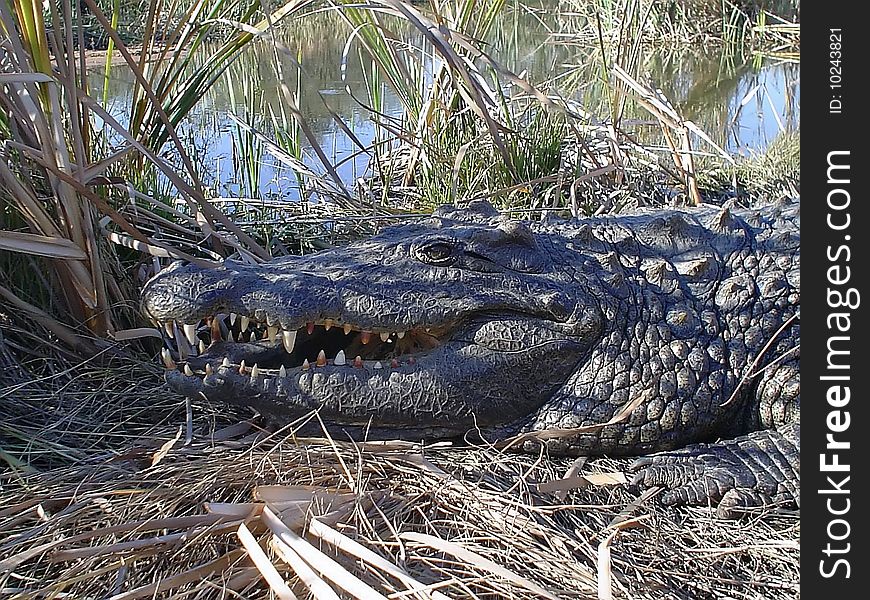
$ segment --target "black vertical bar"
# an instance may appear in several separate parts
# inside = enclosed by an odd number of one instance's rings
[[[862,3],[812,2],[801,8],[801,84],[802,162],[801,179],[802,245],[801,376],[802,380],[801,491],[801,585],[804,598],[864,598],[870,575],[865,558],[870,544],[866,530],[868,455],[867,385],[870,374],[867,363],[866,306],[870,299],[867,275],[869,220],[864,209],[868,171],[865,146],[867,96],[861,81],[867,77],[870,60],[870,36],[858,10]]]

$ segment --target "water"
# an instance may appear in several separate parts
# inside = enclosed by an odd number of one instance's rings
[[[687,119],[691,119],[728,152],[744,154],[763,150],[781,131],[799,128],[799,65],[792,63],[735,64],[719,55],[706,56],[690,52],[648,52],[645,63],[652,81],[660,87]],[[234,156],[243,141],[251,142],[228,115],[233,114],[270,134],[270,113],[280,115],[283,101],[272,48],[263,42],[248,48],[220,82],[211,89],[180,129],[181,137],[200,166],[202,180],[219,196],[244,197],[299,198],[297,176],[259,144],[256,171],[250,178]],[[368,159],[330,113],[338,116],[364,146],[373,143],[378,132],[369,111],[352,98],[347,89],[358,99],[368,102],[363,64],[353,46],[344,82],[339,71],[348,31],[335,15],[321,14],[288,24],[277,36],[293,56],[302,56],[301,65],[282,59],[283,81],[292,92],[299,92],[299,108],[315,138],[349,190],[357,178],[367,173]],[[596,47],[569,43],[556,32],[565,29],[544,1],[544,9],[535,11],[509,4],[489,40],[488,51],[497,61],[545,89],[549,80],[565,97],[577,100],[594,114],[607,117],[607,84],[601,81]],[[132,79],[117,68],[109,89],[109,110],[123,122],[129,109]],[[437,59],[418,34],[408,32],[409,43],[420,49],[420,59],[430,74]],[[315,173],[326,172],[309,144],[303,139],[303,161]],[[387,115],[398,116],[403,111],[396,95],[386,92],[382,109]],[[622,123],[653,120],[649,114],[635,107]],[[94,76],[95,97],[100,97],[101,78]],[[646,126],[647,132],[657,132],[657,126]],[[698,142],[698,149],[711,149]]]

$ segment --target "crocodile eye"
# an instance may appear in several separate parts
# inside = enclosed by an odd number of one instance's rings
[[[427,243],[419,247],[416,252],[418,258],[423,262],[438,266],[447,266],[453,264],[456,259],[454,252],[455,246],[449,242],[440,240]]]

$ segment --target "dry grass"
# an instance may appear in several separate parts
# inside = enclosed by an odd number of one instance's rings
[[[713,508],[667,509],[620,483],[630,461],[595,460],[584,465],[565,458],[506,453],[487,447],[356,444],[340,439],[300,439],[291,427],[272,432],[246,411],[203,402],[193,403],[195,440],[184,446],[184,399],[167,391],[155,361],[140,360],[132,347],[107,345],[89,361],[78,364],[56,337],[18,312],[8,298],[0,297],[0,465],[0,593],[3,597],[134,598],[446,597],[457,598],[743,598],[790,599],[799,598],[800,514],[781,510],[733,521],[717,520]],[[654,159],[641,169],[641,148],[623,148],[623,180],[585,179],[598,203],[590,206],[577,194],[575,212],[619,210],[631,205],[660,203],[654,191],[668,177]],[[727,186],[769,199],[796,189],[797,136],[785,137],[766,155],[711,176],[728,196]],[[279,238],[313,239],[333,214],[279,214],[283,207],[241,203],[235,212],[241,222],[264,223],[265,216],[283,224]],[[332,232],[351,237],[385,222],[387,215],[345,215]],[[615,156],[602,127],[601,145],[576,148],[591,157]],[[195,244],[182,226],[171,241],[177,248]],[[752,174],[759,189],[740,183]]]
[[[27,332],[7,326],[1,354],[0,413],[5,414],[0,432],[0,451],[7,466],[0,476],[0,593],[3,597],[144,598],[390,597],[512,598],[746,598],[791,599],[799,597],[799,514],[783,510],[737,521],[718,521],[710,508],[665,509],[621,484],[605,485],[589,473],[611,473],[617,483],[628,462],[599,459],[582,466],[571,459],[503,453],[488,447],[421,446],[407,443],[357,444],[338,439],[298,439],[290,427],[270,433],[248,414],[205,403],[194,403],[195,439],[188,447],[179,434],[184,418],[183,398],[167,393],[157,368],[131,357],[101,355],[101,360],[75,366],[31,339],[27,352],[20,348]]]
[[[758,204],[784,195],[794,197],[800,196],[800,131],[782,132],[762,153],[755,153],[736,161],[731,166],[702,159],[700,170],[700,183],[707,192],[711,202],[721,202],[733,199],[748,205]]]
[[[193,403],[195,435],[191,444],[183,444],[184,399],[165,390],[159,368],[130,354],[135,349],[89,339],[92,357],[82,364],[73,355],[74,342],[86,339],[0,287],[0,572],[0,596],[88,598],[188,597],[197,598],[387,597],[730,598],[790,599],[799,597],[799,514],[782,510],[734,522],[715,519],[713,508],[666,510],[620,483],[629,461],[596,460],[586,465],[563,458],[505,453],[489,447],[420,446],[406,443],[356,444],[340,439],[300,439],[291,427],[270,432],[253,415],[221,405]],[[426,204],[392,180],[380,191],[374,178],[361,188],[353,211],[325,192],[317,208],[280,206],[259,200],[214,201],[207,206],[233,216],[233,229],[206,222],[193,205],[171,205],[119,185],[130,197],[101,220],[93,238],[139,249],[145,256],[219,256],[200,244],[208,236],[245,255],[242,232],[275,243],[257,254],[282,254],[348,240]],[[698,193],[687,166],[698,151],[682,141],[654,153],[614,126],[577,120],[568,124],[557,174],[486,193],[521,216],[538,217],[549,211],[582,214],[685,201]],[[44,252],[73,251],[47,228],[26,239]],[[716,183],[737,187],[745,172],[722,170]],[[461,203],[469,199],[451,172],[450,195]],[[691,124],[671,115],[670,130],[684,133]],[[757,193],[772,197],[784,186],[778,178],[773,186]],[[411,156],[392,156],[401,167],[414,162]],[[136,264],[147,275],[150,258]]]

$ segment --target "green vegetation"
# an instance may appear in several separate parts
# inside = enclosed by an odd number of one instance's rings
[[[350,444],[338,439],[301,444],[292,429],[266,435],[244,414],[195,402],[196,437],[189,447],[180,439],[181,399],[167,394],[158,366],[140,358],[156,334],[138,312],[139,288],[157,266],[175,258],[208,263],[230,255],[250,261],[344,243],[399,218],[424,213],[440,203],[487,198],[513,215],[540,219],[547,214],[580,215],[732,198],[745,205],[799,192],[799,138],[795,115],[783,115],[779,135],[766,151],[741,159],[724,152],[733,114],[727,99],[741,95],[740,106],[773,107],[763,80],[741,89],[741,77],[767,59],[799,61],[798,3],[640,0],[439,0],[409,4],[395,0],[293,0],[269,4],[254,0],[83,0],[79,2],[10,0],[0,10],[0,223],[0,531],[0,588],[20,597],[271,597],[235,535],[241,523],[276,548],[262,518],[262,507],[301,515],[292,527],[303,536],[313,513],[339,526],[340,548],[320,547],[343,563],[317,572],[355,576],[392,597],[406,595],[418,580],[451,597],[541,597],[540,584],[557,593],[595,595],[601,547],[612,541],[622,554],[607,573],[619,595],[657,599],[665,589],[690,589],[707,598],[753,593],[790,600],[798,590],[799,521],[792,516],[719,526],[703,513],[655,513],[656,539],[637,529],[615,537],[614,515],[635,500],[626,489],[591,486],[547,495],[537,485],[566,483],[576,467],[541,457],[506,455],[489,448],[467,450]],[[329,97],[314,85],[315,55],[344,65],[345,94]],[[237,198],[225,198],[206,144],[226,135]],[[527,57],[519,56],[528,21],[550,29],[553,41]],[[262,193],[269,162],[294,191],[290,199]],[[110,107],[109,86],[128,79],[128,102]],[[712,51],[719,67],[701,77],[691,67]],[[301,597],[310,593],[283,562],[280,573]],[[595,461],[612,477],[626,464]],[[331,584],[316,575],[305,583],[322,592]],[[231,126],[213,116],[217,106],[233,115]],[[399,566],[413,571],[410,579],[393,579]],[[378,552],[360,559],[352,543]],[[349,140],[350,150],[336,150],[338,134]],[[672,93],[660,92],[655,79],[666,79]],[[317,128],[332,128],[332,148]],[[81,52],[84,48],[108,48],[103,56]],[[664,59],[653,47],[674,49]]]
[[[757,202],[763,199],[771,200],[786,196],[791,197],[800,196],[800,136],[799,131],[783,133],[776,138],[763,153],[756,153],[738,160],[732,165],[723,165],[716,163],[704,165],[699,169],[701,175],[699,184],[708,191],[709,197],[735,198],[749,204]]]
[[[97,347],[71,330],[76,327],[102,338],[135,319],[135,287],[120,276],[116,255],[106,238],[108,221],[120,230],[107,239],[159,256],[187,256],[185,252],[154,239],[120,212],[130,200],[124,192],[128,184],[135,188],[154,181],[156,171],[168,179],[202,218],[204,228],[213,229],[218,222],[263,258],[267,252],[205,200],[198,173],[176,129],[207,88],[215,81],[253,36],[299,8],[301,2],[291,2],[209,52],[199,67],[192,64],[225,4],[198,2],[183,10],[173,5],[152,4],[137,57],[132,55],[108,19],[91,0],[84,0],[90,14],[99,21],[136,78],[126,125],[122,125],[90,95],[88,77],[74,36],[77,15],[68,3],[49,7],[47,30],[40,2],[17,0],[0,10],[0,26],[10,37],[9,50],[4,51],[6,73],[0,98],[6,142],[0,167],[3,200],[2,250],[25,255],[28,267],[5,269],[0,292],[18,311],[36,320],[67,346],[92,354]],[[181,164],[175,166],[161,156],[168,140]],[[260,5],[254,1],[241,16],[250,22]],[[157,34],[158,24],[177,23],[167,34]],[[110,148],[109,135],[121,138],[121,143]],[[12,266],[16,258],[4,254],[3,261]],[[27,272],[47,273],[42,277],[26,276]],[[101,121],[108,126],[98,130],[95,121]],[[39,266],[47,259],[50,269]]]
[[[307,0],[292,0],[265,13],[258,0],[129,3],[104,1],[109,17],[91,0],[75,7],[62,3],[44,6],[34,0],[17,0],[0,12],[3,30],[10,35],[0,107],[0,130],[5,141],[1,166],[3,203],[0,260],[5,266],[0,287],[4,300],[51,330],[54,340],[92,354],[101,345],[78,334],[87,330],[99,339],[136,324],[136,282],[124,273],[148,273],[147,256],[213,260],[236,251],[257,261],[268,257],[281,237],[292,239],[291,247],[318,247],[369,229],[371,218],[485,197],[515,211],[559,210],[579,214],[605,209],[618,209],[641,197],[658,203],[681,193],[694,202],[700,198],[692,158],[698,146],[721,157],[722,151],[661,94],[634,79],[649,67],[644,49],[651,43],[696,44],[700,40],[720,44],[732,65],[736,50],[754,52],[759,35],[776,42],[766,50],[780,57],[788,54],[789,24],[771,13],[793,14],[795,6],[741,6],[723,2],[671,3],[637,0],[566,2],[560,40],[573,45],[590,39],[589,63],[578,64],[574,78],[533,82],[497,61],[485,40],[515,46],[518,27],[504,0],[455,0],[424,7],[393,0],[380,0],[364,5],[344,0],[315,4]],[[228,89],[235,124],[230,137],[239,200],[218,204],[204,150],[191,143],[189,116],[220,85]],[[348,81],[349,98],[374,122],[374,139],[364,143],[318,93],[303,89],[307,53],[325,44],[344,65],[354,63],[365,76],[362,88]],[[107,110],[105,81],[101,103],[91,94],[77,27],[92,30],[96,22],[109,47],[103,75],[110,81],[119,68],[130,74],[132,93],[125,114]],[[338,171],[348,169],[330,149],[321,147],[308,116],[313,108],[325,114],[356,148],[347,160],[364,160],[370,167],[359,182],[346,181]],[[257,201],[265,156],[274,157],[297,184],[296,208]],[[284,227],[287,212],[316,210],[320,220],[353,217],[343,225]],[[583,93],[582,82],[597,77],[610,83],[604,96]],[[651,110],[661,128],[623,130],[626,120],[648,120]],[[387,98],[399,99],[400,113],[387,114]],[[652,156],[643,144],[669,148]],[[267,102],[263,85],[279,90]],[[335,209],[305,201],[328,200]],[[303,156],[306,147],[317,160],[314,164]]]

